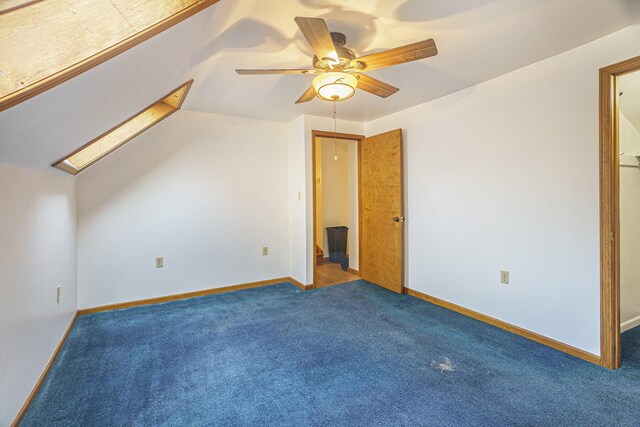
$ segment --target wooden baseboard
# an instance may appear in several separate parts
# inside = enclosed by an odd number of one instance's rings
[[[288,277],[288,281],[290,282],[302,290],[304,290],[305,291],[314,289],[314,285],[312,284],[308,285],[304,285],[304,284],[290,277]]]
[[[621,332],[625,332],[640,325],[640,316],[631,319],[621,323],[621,324],[620,328]]]
[[[144,305],[154,304],[196,297],[233,291],[254,288],[276,284],[278,283],[289,282],[303,290],[308,290],[313,289],[313,285],[305,285],[298,281],[290,277],[280,278],[216,288],[179,294],[107,305],[84,309],[77,310],[65,332],[31,392],[10,427],[17,427],[22,421],[39,390],[47,376],[68,336],[73,327],[78,316],[94,313],[127,308]]]
[[[528,330],[460,306],[449,302],[405,287],[404,290],[407,294],[472,318],[497,327],[529,339],[584,360],[596,364],[600,365],[600,357],[596,355],[536,333]]]
[[[23,420],[33,400],[37,394],[45,380],[67,338],[75,323],[79,313],[76,310],[69,324],[44,369],[22,407],[10,427],[17,427]]]
[[[79,316],[100,312],[123,309],[139,306],[162,303],[178,300],[210,295],[265,286],[286,282],[290,282],[301,289],[306,290],[301,283],[289,277],[279,278],[222,287],[184,293],[152,298],[112,304],[77,310]]]
[[[359,275],[359,271],[351,268],[348,268],[348,271],[353,274],[358,275]]]

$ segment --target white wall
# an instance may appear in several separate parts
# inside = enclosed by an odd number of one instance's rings
[[[312,239],[308,241],[306,232],[307,222],[306,199],[306,175],[307,171],[304,134],[305,134],[305,116],[301,116],[288,124],[287,142],[288,146],[288,189],[289,211],[289,276],[304,284],[312,283],[307,281],[307,246],[311,245]],[[309,193],[310,200],[313,193]]]
[[[283,123],[192,112],[181,110],[140,137],[78,175],[78,278],[80,285],[79,304],[81,308],[288,276],[289,270],[289,208],[287,200],[288,163],[287,124]],[[164,268],[155,269],[156,256],[164,256]],[[269,256],[262,256],[262,246],[269,246]]]
[[[52,170],[43,171],[26,169],[0,163],[0,275],[0,425],[10,425],[43,371],[70,322],[77,308],[75,186],[73,178]],[[61,303],[56,303],[56,288],[61,285]]]
[[[368,123],[365,132],[369,136],[400,127],[404,129],[405,157],[407,286],[411,288],[475,310],[599,355],[599,269],[598,68],[638,55],[639,27],[635,26],[580,47],[476,86]],[[511,285],[500,285],[500,269],[510,270]]]
[[[622,167],[620,169],[620,243],[621,321],[624,331],[640,324],[640,169],[636,167]],[[634,155],[640,155],[640,134],[621,111],[620,115],[619,144],[619,153],[625,153],[620,160],[621,165],[633,165],[638,166],[638,162]],[[632,96],[633,94],[625,92],[625,96]]]

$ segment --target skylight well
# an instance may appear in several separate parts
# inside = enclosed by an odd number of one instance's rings
[[[7,109],[74,77],[139,44],[216,3],[219,0],[111,0],[107,1],[85,0],[0,0],[0,111]]]
[[[69,173],[75,175],[131,140],[181,108],[181,106],[194,80],[190,80],[163,98],[134,116],[65,157],[52,164],[52,166]]]

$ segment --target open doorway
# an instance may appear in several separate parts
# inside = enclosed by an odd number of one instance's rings
[[[621,334],[640,326],[640,255],[640,70],[628,74],[622,75],[619,80],[619,111],[618,124],[619,156],[620,250],[620,324]]]
[[[622,329],[627,334],[638,331],[636,323],[640,324],[640,302],[637,298],[640,294],[640,276],[635,274],[637,259],[633,253],[640,254],[638,231],[634,215],[640,214],[639,204],[636,196],[640,196],[640,188],[636,188],[640,179],[638,168],[640,161],[635,155],[640,155],[640,139],[637,128],[640,124],[635,123],[636,84],[640,71],[640,56],[600,69],[600,190],[601,300],[601,348],[600,365],[610,369],[618,369],[621,364]]]
[[[314,131],[312,153],[313,151],[314,201],[314,288],[323,287],[359,279],[358,269],[359,257],[358,229],[359,221],[358,199],[359,145],[362,135],[337,134]]]
[[[312,249],[316,254],[313,265],[314,287],[321,287],[345,282],[359,278],[397,293],[404,293],[404,229],[403,201],[402,132],[400,128],[365,138],[365,136],[312,131],[312,175],[314,179],[313,192],[313,234]],[[331,241],[337,236],[328,234],[330,227],[341,227],[335,231],[347,233],[341,236],[344,240],[332,250]],[[334,211],[336,204],[340,204],[342,208]]]

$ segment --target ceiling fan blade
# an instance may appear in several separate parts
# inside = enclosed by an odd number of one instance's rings
[[[312,69],[236,69],[237,74],[244,75],[252,75],[275,74],[316,74],[316,70]]]
[[[355,59],[352,64],[357,61],[365,66],[364,70],[368,71],[385,67],[396,65],[429,57],[437,55],[438,52],[434,39],[426,40],[368,55]]]
[[[296,16],[295,21],[298,26],[317,57],[321,60],[327,62],[333,61],[338,64],[339,60],[332,38],[325,21],[319,18],[297,17]]]
[[[381,97],[386,98],[390,96],[399,91],[399,88],[393,86],[371,77],[364,74],[358,73],[354,75],[358,78],[357,88],[368,92]]]
[[[306,91],[296,102],[296,104],[308,102],[312,100],[316,97],[316,93],[312,85]]]

